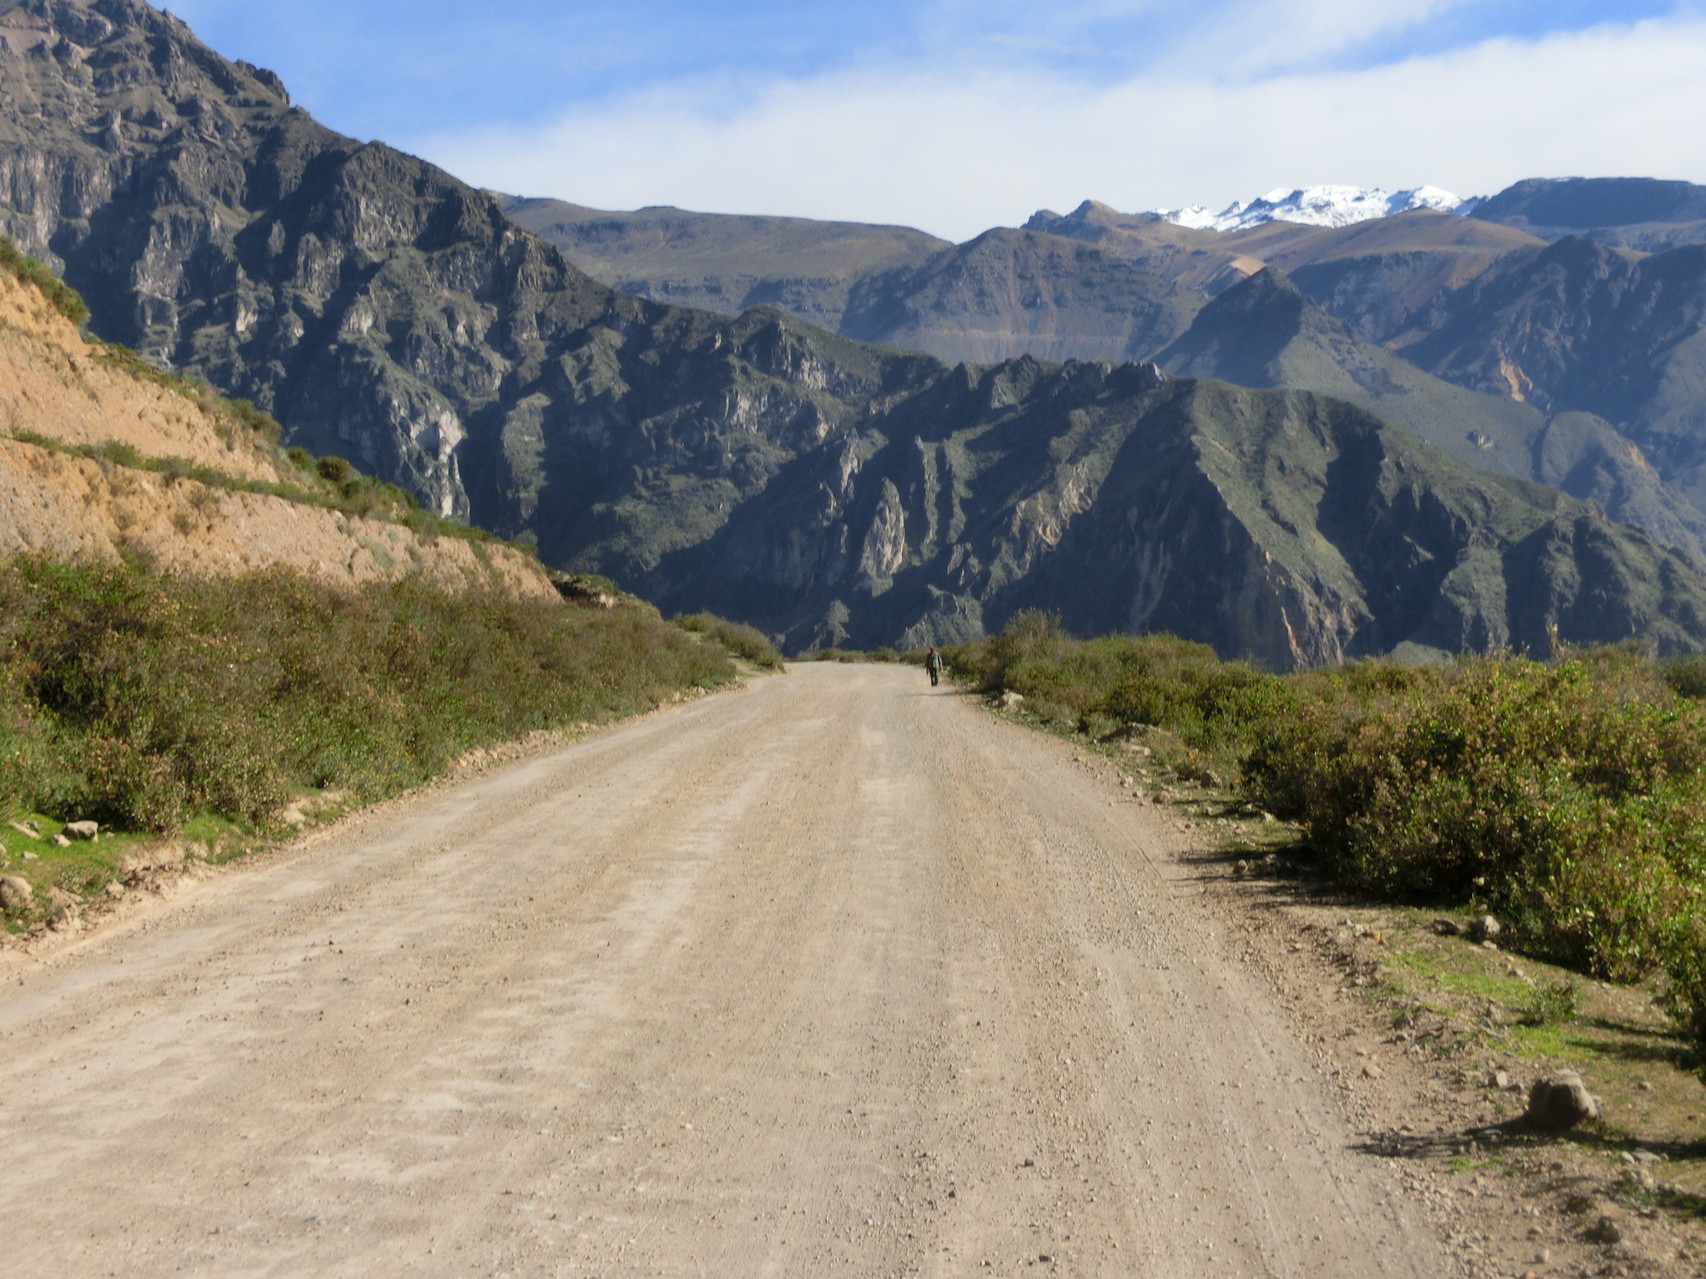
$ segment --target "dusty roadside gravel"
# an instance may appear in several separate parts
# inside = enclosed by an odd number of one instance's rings
[[[1117,1276],[1436,1276],[1461,1272],[1457,1253],[1432,1235],[1414,1186],[1346,1120],[1342,1098],[1176,855],[1185,836],[1157,810],[1126,802],[1063,743],[1000,721],[914,670],[822,664],[676,709],[347,824],[305,850],[194,888],[141,923],[10,975],[0,993],[0,1216],[6,1272],[21,1275],[863,1276],[1046,1273]]]

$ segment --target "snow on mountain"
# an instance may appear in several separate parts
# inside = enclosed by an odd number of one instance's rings
[[[1445,212],[1468,213],[1478,201],[1462,199],[1437,187],[1425,186],[1393,192],[1377,188],[1326,185],[1295,189],[1278,188],[1247,202],[1236,202],[1218,213],[1199,205],[1180,209],[1155,211],[1156,216],[1182,226],[1219,231],[1241,230],[1274,221],[1338,227],[1417,209],[1431,209]]]

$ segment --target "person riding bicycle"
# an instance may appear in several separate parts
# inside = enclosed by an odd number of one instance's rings
[[[931,646],[925,660],[925,664],[932,686],[936,686],[945,664],[942,655],[935,646]]]

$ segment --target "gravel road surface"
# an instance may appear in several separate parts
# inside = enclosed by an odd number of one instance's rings
[[[1383,1160],[1365,1154],[1261,981],[1233,961],[1177,853],[1177,826],[1078,764],[1069,744],[1003,722],[915,669],[819,664],[607,731],[571,746],[349,821],[251,869],[221,877],[46,963],[18,968],[0,991],[0,1269],[18,1276],[934,1276],[1026,1273],[1095,1276],[1438,1276],[1452,1270]]]

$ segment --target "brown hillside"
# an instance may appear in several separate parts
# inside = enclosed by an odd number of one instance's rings
[[[7,436],[29,431],[69,445],[129,444],[147,458],[177,457],[195,466],[206,466],[239,480],[283,481],[277,458],[210,398],[203,404],[174,388],[146,381],[98,343],[86,343],[76,329],[36,288],[0,270],[0,428]]]
[[[37,551],[111,559],[131,553],[164,570],[224,574],[282,564],[334,584],[356,585],[417,572],[448,590],[491,586],[546,599],[557,594],[536,562],[505,545],[423,534],[397,523],[347,514],[308,502],[236,487],[245,483],[289,485],[301,480],[291,464],[216,401],[139,375],[120,354],[85,339],[35,288],[0,270],[0,555]],[[104,447],[130,449],[143,460],[179,459],[181,472],[204,467],[230,482],[218,484],[67,450]]]

